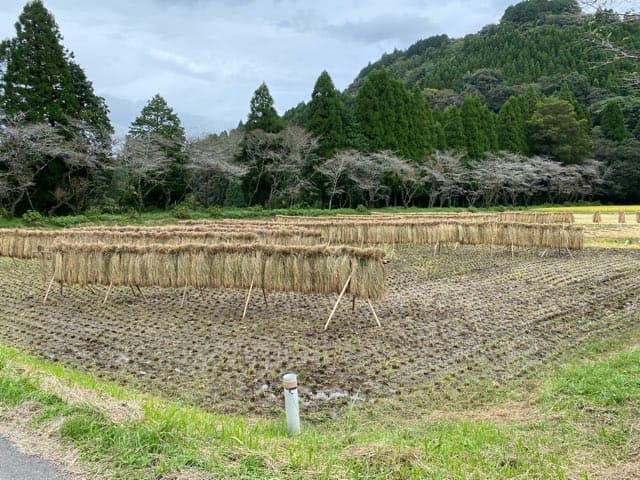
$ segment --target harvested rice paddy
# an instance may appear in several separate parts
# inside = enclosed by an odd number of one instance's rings
[[[532,374],[539,364],[552,360],[592,339],[623,333],[635,325],[640,307],[640,257],[634,250],[588,249],[574,253],[518,249],[465,246],[442,248],[435,257],[432,246],[396,246],[386,267],[385,298],[374,303],[383,326],[379,329],[366,303],[358,299],[353,312],[350,296],[341,303],[328,331],[322,329],[337,296],[269,291],[266,304],[261,292],[254,293],[244,321],[242,315],[247,292],[242,290],[189,288],[182,307],[182,289],[144,287],[144,298],[125,287],[113,287],[107,302],[103,304],[106,286],[53,288],[45,305],[41,302],[47,286],[40,273],[39,260],[0,258],[0,341],[140,389],[220,411],[268,415],[281,413],[281,375],[288,371],[298,372],[305,415],[334,413],[352,402],[369,402],[392,396],[408,396],[443,383],[454,388],[479,381],[497,385]]]

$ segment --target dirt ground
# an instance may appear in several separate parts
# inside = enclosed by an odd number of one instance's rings
[[[537,251],[511,251],[472,247],[443,250],[434,258],[432,248],[396,247],[394,257],[387,266],[386,299],[375,306],[384,328],[378,328],[365,302],[358,301],[353,312],[350,298],[343,301],[327,332],[322,329],[336,297],[270,292],[266,306],[259,291],[252,298],[245,321],[241,319],[246,292],[227,290],[188,290],[184,307],[180,307],[182,290],[144,289],[147,301],[124,288],[114,288],[104,305],[105,286],[92,291],[75,287],[53,288],[46,305],[41,304],[47,282],[40,277],[38,262],[0,259],[0,341],[141,389],[221,411],[262,414],[281,412],[281,375],[291,370],[299,374],[301,395],[309,411],[330,411],[355,398],[364,401],[390,396],[399,391],[420,391],[442,377],[501,382],[532,372],[535,367],[587,341],[626,331],[638,323],[640,311],[640,254],[633,250],[590,249],[570,255],[549,252],[543,257]]]

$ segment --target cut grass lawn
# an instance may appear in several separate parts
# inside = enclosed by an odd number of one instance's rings
[[[303,434],[292,439],[285,434],[283,420],[224,416],[137,393],[54,363],[47,362],[7,347],[0,347],[0,401],[6,422],[12,421],[12,413],[26,403],[32,404],[29,426],[35,430],[53,430],[53,440],[77,449],[85,461],[109,478],[160,478],[173,472],[187,472],[197,478],[427,478],[615,478],[640,473],[637,445],[640,441],[640,329],[622,339],[593,344],[581,350],[569,364],[549,368],[543,379],[527,380],[525,384],[506,386],[487,396],[476,390],[485,388],[480,384],[442,399],[441,391],[425,392],[412,409],[400,409],[392,400],[354,405],[336,419],[313,422],[303,416]],[[139,407],[144,415],[114,421],[109,415],[109,398],[134,410]],[[59,387],[52,391],[50,378],[54,377]]]

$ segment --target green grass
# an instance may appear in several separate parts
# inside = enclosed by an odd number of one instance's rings
[[[365,215],[372,212],[389,213],[405,213],[428,212],[442,213],[453,212],[492,212],[510,210],[526,210],[535,207],[515,207],[496,206],[485,208],[473,208],[451,207],[439,208],[397,207],[377,208],[362,212],[355,209],[344,208],[338,209],[293,208],[287,209],[265,209],[258,207],[241,208],[223,207],[218,208],[214,217],[210,210],[205,209],[187,210],[189,218],[194,220],[223,218],[230,219],[263,219],[281,215],[330,216],[341,214],[360,214]],[[21,227],[46,228],[65,228],[89,224],[116,225],[158,225],[176,223],[179,219],[175,217],[173,211],[150,211],[141,213],[103,214],[78,215],[43,217],[41,223],[30,224],[25,222],[20,218],[7,219],[0,217],[0,228],[16,228]],[[568,207],[552,207],[551,209],[568,210],[573,210]],[[623,207],[618,207],[617,211]]]
[[[640,441],[637,426],[640,402],[640,330],[623,341],[596,343],[580,351],[578,360],[550,372],[547,377],[525,387],[534,406],[523,415],[508,419],[490,414],[495,408],[511,408],[504,404],[504,390],[495,398],[473,391],[460,393],[461,398],[421,403],[381,401],[374,404],[354,405],[336,419],[311,421],[303,415],[303,434],[292,439],[285,434],[283,419],[262,419],[221,415],[153,397],[96,379],[91,375],[27,355],[9,347],[0,347],[0,405],[10,409],[27,401],[39,406],[31,424],[36,428],[57,420],[59,440],[78,448],[83,458],[120,478],[155,478],[169,472],[193,469],[221,478],[352,478],[357,479],[416,478],[565,478],[569,472],[589,479],[589,465],[574,459],[581,458],[612,464],[625,461],[630,446]],[[144,411],[144,418],[115,423],[98,406],[86,403],[68,403],[42,388],[42,379],[50,376],[74,386],[98,392],[124,402],[136,402]],[[445,409],[449,412],[430,416],[432,409]]]

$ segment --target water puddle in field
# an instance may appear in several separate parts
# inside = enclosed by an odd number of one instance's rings
[[[308,395],[312,400],[323,401],[328,401],[335,400],[343,398],[348,398],[353,401],[364,401],[365,397],[361,395],[357,392],[353,394],[348,393],[350,392],[338,390],[334,391],[328,391],[318,390]]]

